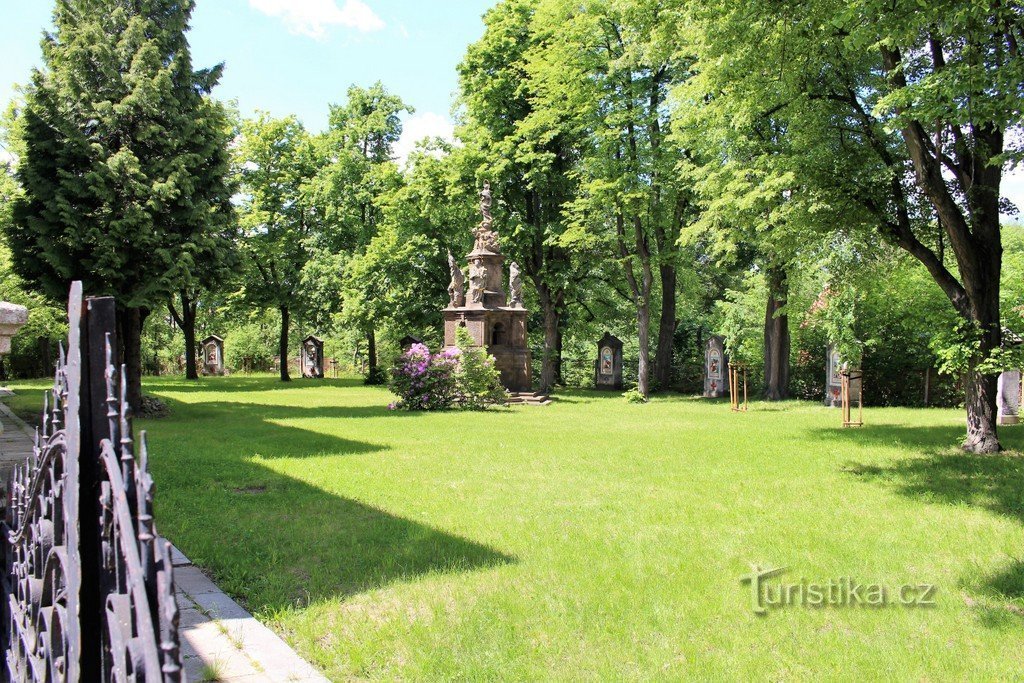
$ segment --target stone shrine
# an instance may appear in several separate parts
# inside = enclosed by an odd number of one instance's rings
[[[212,335],[201,342],[202,352],[202,367],[204,375],[225,375],[224,352],[224,340],[217,335]]]
[[[842,375],[846,368],[838,349],[830,344],[827,348],[827,359],[826,392],[824,403],[825,407],[842,407]],[[862,381],[859,377],[851,378],[850,387],[850,399],[854,404],[860,400]]]
[[[725,350],[725,339],[720,336],[712,336],[707,340],[705,356],[705,373],[704,398],[720,398],[725,396],[728,391],[727,377],[728,361]]]
[[[527,330],[528,311],[523,304],[522,281],[518,264],[512,263],[510,267],[511,302],[505,292],[503,269],[505,258],[501,251],[497,232],[493,229],[492,198],[489,183],[485,183],[481,196],[481,212],[484,220],[474,231],[474,248],[467,257],[469,268],[468,280],[450,251],[448,257],[452,280],[449,287],[450,303],[444,311],[446,348],[455,348],[457,331],[460,327],[468,330],[476,347],[484,347],[495,358],[503,386],[511,392],[530,392],[532,384],[531,355],[528,345]]]
[[[827,364],[825,406],[830,407],[840,407],[842,404],[842,379],[841,375],[842,365],[842,361],[837,348],[830,344],[827,348]]]
[[[623,390],[623,342],[606,331],[604,336],[598,343],[598,357],[595,363],[595,385],[597,389],[612,390]]]
[[[307,378],[324,379],[324,342],[315,336],[311,335],[302,341],[302,351],[300,359],[300,367],[302,372],[302,376]]]
[[[998,409],[998,425],[1012,425],[1019,424],[1020,420],[1019,414],[1021,395],[1021,370],[1010,370],[1000,373],[998,380],[997,405]]]

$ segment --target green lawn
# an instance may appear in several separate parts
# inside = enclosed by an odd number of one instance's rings
[[[725,403],[673,397],[633,406],[618,396],[574,391],[547,408],[501,409],[479,414],[399,414],[387,412],[388,392],[341,379],[281,385],[269,378],[225,378],[191,384],[179,379],[151,380],[147,389],[171,403],[173,417],[139,424],[149,430],[159,529],[332,679],[654,679],[689,677],[725,679],[1016,679],[1024,668],[1024,428],[1003,429],[1004,443],[1018,450],[1000,457],[968,457],[955,452],[964,417],[956,410],[868,409],[863,430],[840,430],[838,412],[811,404],[753,405],[750,414],[732,414]],[[751,610],[750,588],[739,581],[755,565],[790,568],[782,580],[822,582],[843,577],[884,585],[937,584],[936,607],[790,607],[759,616]],[[37,400],[36,384],[23,384],[18,406]]]

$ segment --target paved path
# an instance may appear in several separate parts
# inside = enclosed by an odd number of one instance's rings
[[[0,435],[0,488],[6,491],[7,482],[15,466],[25,463],[32,452],[35,431],[13,413],[7,405],[0,401],[0,427],[2,431]],[[0,398],[11,395],[9,391],[0,389]]]
[[[174,573],[180,617],[180,631],[184,665],[188,681],[216,680],[228,683],[326,683],[327,679],[301,658],[282,640],[223,592],[182,554],[175,548],[173,554]],[[0,402],[0,423],[4,431],[0,435],[0,471],[4,488],[14,466],[24,462],[32,450],[34,432],[4,404]]]

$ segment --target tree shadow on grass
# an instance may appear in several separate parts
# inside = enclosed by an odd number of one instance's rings
[[[1024,459],[1018,449],[995,455],[976,455],[962,452],[957,445],[963,439],[964,430],[955,426],[922,427],[877,425],[860,430],[835,430],[829,433],[832,438],[852,443],[907,447],[918,452],[883,465],[848,462],[841,467],[843,471],[864,481],[880,483],[905,496],[927,503],[976,507],[1024,524]],[[1024,560],[1010,558],[1009,562],[995,572],[986,574],[969,570],[960,582],[962,589],[971,596],[963,598],[985,627],[1019,629],[1024,620]],[[1021,433],[1002,429],[1001,437],[1005,446],[1019,449]]]
[[[428,574],[479,570],[514,562],[515,558],[485,545],[317,487],[315,470],[308,482],[273,470],[272,461],[283,458],[337,457],[386,451],[386,446],[278,424],[275,420],[326,417],[337,419],[399,414],[369,406],[317,408],[223,402],[187,404],[172,399],[173,418],[159,421],[140,421],[139,427],[150,428],[151,467],[159,487],[156,504],[159,529],[199,566],[209,571],[218,584],[257,613],[268,615],[282,609],[349,595]]]
[[[972,505],[1024,522],[1024,459],[1019,450],[1009,450],[1003,454],[983,456],[963,452],[958,445],[963,440],[965,429],[955,425],[917,426],[901,425],[868,425],[859,429],[820,429],[813,432],[818,440],[847,443],[851,446],[894,447],[908,450],[910,456],[889,461],[885,465],[869,464],[847,461],[842,466],[843,471],[864,480],[886,484],[904,496],[951,505]],[[1005,445],[1019,449],[1022,434],[1001,434]]]
[[[903,459],[884,466],[848,462],[841,468],[846,472],[863,480],[888,485],[902,495],[932,503],[975,506],[1024,523],[1024,458],[1016,455],[982,456],[958,453],[936,453],[928,455]]]
[[[960,582],[960,587],[971,596],[965,598],[966,604],[975,614],[982,625],[994,629],[1019,631],[1024,622],[1024,559],[1011,559],[996,571],[982,574],[971,573]]]
[[[282,382],[278,377],[234,375],[222,377],[202,377],[196,380],[185,380],[179,377],[170,378],[145,378],[144,387],[146,392],[159,394],[163,392],[184,393],[247,393],[290,390],[308,388],[352,388],[365,386],[362,379],[353,377],[314,379],[295,377],[289,382]]]

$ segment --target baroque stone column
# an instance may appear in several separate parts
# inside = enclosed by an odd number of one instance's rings
[[[449,288],[450,304],[444,311],[446,348],[455,348],[458,328],[465,328],[472,338],[475,346],[485,348],[494,357],[504,387],[513,392],[528,392],[532,389],[531,361],[526,324],[529,313],[522,305],[522,281],[518,267],[513,264],[511,282],[513,300],[510,305],[505,288],[504,265],[506,258],[501,249],[499,235],[495,229],[492,214],[492,197],[489,183],[485,183],[480,206],[483,220],[474,230],[474,248],[467,256],[469,274],[467,279],[453,257],[449,253],[449,262],[452,278]]]

